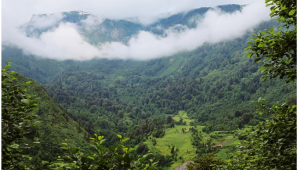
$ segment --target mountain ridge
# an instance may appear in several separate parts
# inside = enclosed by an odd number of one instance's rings
[[[100,28],[100,32],[96,29],[88,30],[84,28],[82,21],[87,19],[90,16],[95,17],[94,15],[89,13],[81,15],[82,11],[74,11],[58,13],[62,15],[60,19],[53,24],[55,25],[42,29],[36,29],[30,24],[33,18],[26,24],[22,27],[26,32],[27,36],[38,36],[45,32],[58,26],[61,22],[65,23],[68,22],[76,24],[79,28],[80,32],[82,32],[84,37],[92,44],[97,45],[95,44],[114,41],[119,41],[125,43],[127,43],[130,38],[136,34],[141,31],[148,31],[156,35],[162,36],[164,32],[163,30],[168,29],[177,25],[181,25],[186,26],[189,28],[195,28],[198,21],[188,22],[195,17],[203,16],[208,10],[216,8],[210,7],[200,7],[202,8],[195,9],[188,11],[172,15],[166,18],[161,18],[157,21],[153,23],[148,25],[144,25],[138,22],[133,22],[129,20],[123,19],[114,19],[104,18],[101,23],[95,23],[95,27]],[[237,11],[241,11],[243,5],[230,4],[232,5],[223,5],[217,6],[221,11],[227,13],[231,13]],[[36,14],[35,17],[53,16],[55,14]],[[105,31],[101,33],[101,30],[105,30]],[[157,29],[158,26],[162,28]]]

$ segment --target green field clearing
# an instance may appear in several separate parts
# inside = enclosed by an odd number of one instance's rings
[[[178,133],[179,132],[181,132],[181,129],[184,128],[188,129],[194,126],[186,126],[180,125],[173,128],[167,129],[166,132],[165,136],[162,138],[156,138],[157,144],[156,146],[153,146],[153,142],[149,139],[145,142],[144,143],[148,145],[149,149],[153,152],[158,152],[164,155],[171,155],[171,150],[172,146],[175,146],[175,150],[177,148],[179,149],[178,156],[178,157],[182,156],[184,160],[189,160],[193,159],[196,155],[195,150],[196,152],[196,148],[193,148],[192,144],[191,143],[191,133],[182,134]],[[182,164],[182,163],[178,158],[178,161],[173,163],[170,169],[174,169],[177,166]],[[201,131],[204,126],[197,126],[197,130]],[[175,129],[179,129],[177,133]]]
[[[178,122],[180,121],[180,117],[181,118],[184,120],[182,121],[187,123],[188,126],[190,122],[195,121],[192,119],[188,119],[188,117],[186,111],[180,111],[179,110],[178,115],[173,116],[173,119]]]
[[[184,134],[178,132],[182,132],[182,128],[188,129],[194,126],[192,126],[176,125],[175,128],[170,128],[166,130],[166,135],[162,138],[156,138],[157,143],[156,146],[153,146],[153,143],[150,138],[144,142],[149,148],[153,153],[159,153],[166,156],[167,155],[171,155],[171,148],[174,146],[179,149],[178,156],[178,158],[181,156],[185,161],[184,162],[188,160],[194,160],[192,159],[196,157],[196,148],[194,148],[191,142],[191,134],[193,133],[188,133]],[[231,134],[217,134],[221,131],[217,131],[209,134],[203,132],[203,136],[204,140],[208,138],[212,135],[217,135],[220,137],[217,139],[212,138],[212,141],[214,144],[219,143],[217,144],[222,144],[224,146],[215,154],[219,157],[223,159],[227,159],[227,154],[232,151],[235,147],[237,145],[242,145],[240,140],[236,137],[235,137]],[[180,159],[177,159],[177,161],[173,161],[173,162],[172,166],[168,168],[173,170],[176,166],[180,165],[183,163]],[[201,131],[205,127],[203,126],[197,126],[196,130]]]
[[[144,143],[146,144],[153,153],[159,153],[165,156],[167,155],[171,155],[171,150],[173,146],[179,149],[178,156],[177,158],[182,157],[184,162],[179,159],[172,162],[172,166],[166,169],[173,169],[177,166],[183,163],[188,160],[193,160],[196,156],[196,148],[192,146],[191,137],[192,133],[190,132],[185,134],[181,133],[183,128],[187,130],[193,126],[189,126],[190,122],[194,121],[193,119],[189,119],[186,111],[179,111],[178,114],[173,116],[174,121],[179,121],[181,117],[184,120],[182,121],[187,123],[187,125],[176,125],[175,128],[170,128],[166,129],[165,137],[161,138],[156,138],[157,145],[153,146],[152,137],[147,139]],[[219,157],[223,159],[227,159],[228,153],[235,149],[237,145],[242,146],[241,142],[238,138],[233,136],[233,134],[227,134],[221,131],[216,131],[209,134],[202,132],[203,136],[203,140],[210,138],[212,139],[212,143],[217,144],[221,144],[224,146],[215,154]],[[196,130],[201,131],[205,127],[203,126],[197,126]],[[243,130],[239,130],[234,133],[239,133],[243,132]],[[216,136],[215,138],[211,138],[211,136]]]

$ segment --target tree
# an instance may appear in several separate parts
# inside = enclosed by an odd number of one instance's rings
[[[91,113],[95,113],[97,110],[97,106],[96,105],[92,105],[90,108],[90,111]]]
[[[156,139],[151,140],[153,141],[153,145],[154,147],[157,143]]]
[[[188,163],[187,166],[188,170],[207,170],[218,169],[218,167],[220,167],[226,163],[221,159],[216,157],[213,153],[209,153],[208,155],[201,157],[197,158],[195,161],[195,163]]]
[[[296,161],[297,153],[296,149],[297,125],[297,106],[295,105],[291,106],[285,103],[283,104],[274,104],[271,108],[265,100],[260,98],[255,104],[258,108],[259,114],[266,114],[271,116],[266,122],[262,122],[256,126],[254,131],[247,132],[246,148],[242,151],[238,151],[233,154],[227,165],[227,169],[296,169],[297,165]],[[263,74],[263,78],[266,82],[267,78],[273,79],[277,77],[284,78],[287,83],[296,81],[296,57],[297,53],[296,44],[297,25],[296,16],[296,1],[288,0],[284,1],[274,0],[266,0],[267,6],[272,5],[270,17],[279,16],[278,21],[282,21],[286,30],[275,33],[273,26],[269,32],[264,31],[259,34],[255,34],[254,42],[249,42],[250,46],[246,49],[252,50],[248,56],[251,57],[253,54],[256,59],[255,62],[264,62],[260,69]]]
[[[77,169],[106,170],[108,169],[113,170],[117,170],[121,169],[125,170],[130,169],[153,169],[158,162],[153,162],[153,159],[148,160],[146,159],[149,154],[139,157],[136,159],[129,154],[136,149],[132,148],[126,148],[124,145],[125,142],[129,140],[129,138],[124,138],[120,135],[116,135],[120,138],[120,144],[112,145],[107,148],[103,147],[103,142],[105,142],[104,136],[99,136],[95,134],[95,138],[90,138],[92,142],[91,146],[94,152],[89,154],[85,154],[81,152],[79,147],[71,147],[66,143],[61,143],[65,146],[61,147],[61,148],[69,152],[64,157],[60,157],[54,162],[50,166],[51,168],[56,169]]]
[[[243,115],[242,114],[240,111],[235,111],[235,117],[239,117]]]
[[[107,149],[102,143],[106,140],[101,136],[96,136],[96,138],[90,138],[92,142],[91,146],[94,152],[86,155],[80,152],[80,148],[74,147],[70,147],[67,143],[63,143],[64,147],[60,147],[70,152],[64,157],[60,157],[54,162],[42,165],[41,156],[39,151],[30,161],[26,161],[25,154],[31,146],[30,142],[35,136],[35,129],[38,128],[38,122],[35,120],[36,116],[32,113],[37,107],[37,102],[27,93],[25,88],[18,83],[13,75],[18,73],[9,70],[10,65],[8,62],[8,65],[2,69],[2,169],[37,169],[35,168],[52,169],[106,169],[153,169],[157,163],[147,157],[150,153],[136,158],[131,152],[134,151],[134,148],[125,148],[124,143],[130,139],[128,138],[124,138],[120,135],[116,135],[120,138],[120,143],[115,145],[110,145]],[[49,160],[49,156],[42,160]],[[31,84],[28,81],[26,85]],[[45,134],[51,134],[49,132]]]
[[[266,6],[271,6],[271,17],[278,17],[277,22],[281,22],[285,24],[278,29],[277,33],[273,26],[269,32],[265,30],[259,33],[253,33],[254,37],[249,43],[248,41],[249,47],[245,49],[249,49],[248,57],[253,57],[256,63],[264,63],[259,69],[262,73],[262,77],[266,82],[267,78],[273,79],[279,76],[282,80],[284,78],[286,82],[294,81],[296,78],[297,67],[296,69],[297,61],[297,2],[294,0],[287,0],[283,1],[279,0],[266,0]]]
[[[148,150],[149,150],[147,145],[143,143],[144,144],[141,144],[137,147],[136,152],[139,154],[143,154],[148,152]]]
[[[124,116],[124,115],[123,111],[119,111],[118,114],[119,118],[123,118]]]
[[[171,154],[174,154],[174,150],[175,146],[173,146],[171,150]]]
[[[296,126],[296,109],[296,105],[290,106],[286,104],[275,104],[270,108],[267,103],[264,99],[260,99],[256,104],[258,106],[260,114],[267,114],[272,115],[269,121],[263,122],[256,126],[255,130],[246,134],[248,137],[245,142],[247,147],[244,151],[240,151],[235,154],[230,161],[230,169],[237,169],[244,168],[247,166],[252,168],[249,169],[271,169],[275,168],[280,169],[296,169],[296,159],[297,155],[296,150],[296,133],[297,135]],[[245,157],[244,155],[248,155]]]
[[[38,127],[38,123],[35,119],[36,117],[32,111],[37,108],[36,100],[35,102],[30,95],[26,93],[26,89],[22,86],[16,83],[16,79],[13,75],[18,73],[11,71],[8,68],[11,66],[9,62],[2,70],[2,168],[7,169],[23,169],[24,167],[20,164],[24,159],[22,156],[22,150],[26,147],[30,147],[25,145],[24,141],[29,138],[33,138],[35,133],[31,130]],[[27,82],[26,85],[30,85],[30,82]]]
[[[166,122],[168,124],[172,123],[173,119],[172,116],[168,116]]]

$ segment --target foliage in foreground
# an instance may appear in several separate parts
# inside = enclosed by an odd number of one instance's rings
[[[210,153],[208,155],[201,157],[197,158],[195,161],[195,163],[188,163],[187,166],[188,169],[197,170],[209,170],[216,169],[220,167],[225,164],[225,163],[226,162],[219,158],[216,158],[216,156],[214,154]]]
[[[236,152],[229,161],[228,169],[291,169],[296,169],[297,148],[296,147],[297,130],[296,127],[297,107],[296,105],[290,106],[286,104],[281,104],[283,105],[276,104],[269,108],[266,103],[265,99],[260,99],[256,104],[258,105],[260,113],[270,114],[271,116],[270,120],[263,122],[256,126],[255,130],[246,134],[248,138],[245,142],[247,146],[246,150]]]
[[[257,125],[254,131],[247,134],[247,148],[234,154],[231,160],[229,160],[228,169],[296,169],[296,158],[297,154],[296,150],[297,120],[297,106],[295,105],[291,106],[285,103],[283,104],[275,104],[270,108],[264,99],[259,99],[256,105],[260,114],[264,114],[271,115],[270,119]],[[255,62],[264,62],[261,68],[264,80],[268,78],[272,79],[277,77],[284,78],[287,83],[296,81],[297,76],[296,61],[297,51],[296,40],[297,34],[297,24],[296,1],[290,0],[283,1],[275,0],[266,0],[267,6],[272,6],[270,17],[279,16],[278,21],[283,21],[285,31],[278,31],[276,34],[273,27],[269,32],[264,31],[256,35],[253,42],[249,42],[249,48],[252,52],[247,56],[251,57],[254,53]]]
[[[28,169],[28,167],[35,169],[35,166],[30,165],[25,159],[26,155],[23,151],[26,148],[30,148],[29,139],[32,139],[36,136],[35,129],[39,127],[36,118],[32,111],[37,108],[36,100],[32,99],[30,95],[26,93],[26,89],[22,86],[16,83],[16,78],[12,75],[17,73],[9,71],[10,63],[2,69],[2,169]],[[96,138],[91,138],[91,146],[95,152],[93,154],[86,156],[80,151],[80,148],[72,148],[66,143],[62,143],[66,146],[61,147],[71,153],[62,158],[64,159],[59,158],[56,162],[52,162],[50,166],[44,165],[42,169],[100,169],[153,169],[157,163],[147,157],[150,153],[136,159],[129,154],[135,149],[125,147],[124,144],[129,138],[122,139],[122,135],[117,135],[121,140],[120,144],[114,145],[110,145],[107,149],[101,144],[106,140],[101,136],[96,136]],[[28,81],[26,85],[31,84]]]
[[[275,31],[274,27],[271,28],[270,31],[263,31],[259,33],[254,33],[254,38],[250,40],[248,49],[250,50],[248,57],[253,57],[257,63],[263,63],[259,70],[261,70],[265,82],[268,78],[276,78],[278,75],[281,79],[285,79],[286,82],[294,81],[296,79],[297,69],[296,67],[297,63],[297,5],[296,1],[292,0],[287,0],[283,1],[279,0],[266,0],[266,6],[271,6],[271,10],[270,17],[278,17],[277,23],[280,21],[284,23],[284,26],[278,29],[281,31]]]
[[[255,104],[258,108],[259,114],[264,114],[271,115],[270,119],[266,122],[262,122],[256,126],[254,131],[247,133],[246,148],[233,154],[227,164],[222,167],[224,169],[230,169],[234,170],[239,169],[285,169],[296,169],[297,165],[296,161],[297,153],[296,149],[297,129],[297,106],[295,105],[291,106],[285,103],[283,104],[275,104],[270,108],[265,100],[260,98]],[[279,16],[278,20],[284,23],[285,31],[279,31],[276,33],[273,27],[269,31],[264,31],[258,34],[254,34],[254,38],[248,44],[251,51],[248,57],[255,57],[255,62],[259,62],[263,63],[260,69],[263,75],[262,77],[265,81],[269,78],[272,79],[278,77],[285,80],[287,83],[296,81],[297,74],[296,63],[297,49],[296,42],[297,32],[296,1],[288,0],[284,1],[274,0],[266,0],[267,7],[268,6],[272,5],[270,17]],[[193,169],[200,169],[205,167],[200,165],[201,166]],[[210,168],[214,167],[214,165],[211,161]]]
[[[106,169],[112,170],[117,169],[115,170],[128,169],[152,169],[156,166],[157,162],[153,162],[153,160],[145,160],[150,153],[142,156],[135,160],[130,154],[130,153],[136,149],[132,148],[126,148],[124,145],[125,142],[129,140],[129,138],[125,138],[123,139],[121,135],[117,135],[120,139],[120,143],[116,145],[112,145],[106,148],[102,145],[105,140],[103,136],[98,136],[95,134],[96,138],[91,138],[91,146],[95,152],[88,155],[86,155],[79,150],[81,149],[76,147],[74,148],[70,147],[67,143],[63,143],[64,147],[61,148],[70,151],[64,157],[60,158],[50,166],[53,168],[58,170],[61,169],[88,170],[86,169],[97,170],[108,170]]]
[[[30,95],[26,93],[26,89],[15,82],[16,78],[12,75],[17,73],[15,72],[10,72],[8,67],[10,67],[10,63],[2,69],[2,117],[1,121],[2,125],[2,169],[23,169],[21,164],[23,159],[22,152],[24,148],[29,148],[30,144],[26,143],[26,139],[34,137],[35,130],[34,129],[38,127],[38,122],[35,120],[36,116],[32,112],[37,107],[36,101],[32,99]],[[30,82],[27,82],[26,85],[30,84]]]

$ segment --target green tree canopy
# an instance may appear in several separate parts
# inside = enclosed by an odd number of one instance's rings
[[[297,165],[296,160],[297,154],[296,150],[297,124],[297,106],[295,105],[291,106],[285,103],[281,104],[276,103],[271,108],[265,100],[260,98],[256,104],[258,108],[259,114],[265,114],[270,115],[270,119],[257,125],[254,131],[247,133],[246,148],[242,151],[237,151],[229,161],[227,168],[230,169],[296,169]],[[296,1],[290,0],[281,1],[277,0],[266,0],[267,6],[271,6],[271,17],[278,16],[278,20],[284,23],[283,30],[276,33],[273,27],[268,31],[264,31],[258,34],[254,34],[255,38],[249,43],[250,45],[247,49],[251,50],[249,57],[252,56],[256,58],[255,62],[262,62],[263,64],[260,70],[262,71],[264,80],[277,77],[284,78],[287,83],[296,80],[296,56],[297,54],[296,39],[297,32]]]
[[[26,138],[31,138],[35,135],[33,129],[38,128],[38,122],[34,120],[36,116],[32,112],[37,107],[36,101],[32,99],[30,95],[26,93],[26,88],[16,83],[16,79],[13,75],[18,73],[11,71],[8,68],[11,66],[9,62],[2,70],[2,119],[2,168],[7,169],[21,169],[25,168],[21,165],[22,159],[22,151],[24,147],[29,147],[28,142],[26,146],[25,142]],[[30,82],[27,82],[26,85],[30,84]]]
[[[297,4],[295,0],[266,0],[266,6],[271,6],[271,11],[270,16],[278,18],[277,22],[282,22],[284,25],[277,30],[276,28],[272,27],[269,31],[265,30],[259,33],[254,33],[254,38],[250,40],[248,49],[249,51],[248,57],[253,57],[257,63],[263,63],[259,70],[261,70],[263,77],[264,81],[268,78],[272,79],[279,76],[282,80],[284,78],[288,82],[296,80],[296,74],[297,70],[296,66],[297,58]]]

